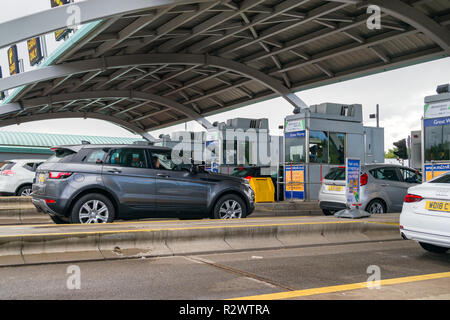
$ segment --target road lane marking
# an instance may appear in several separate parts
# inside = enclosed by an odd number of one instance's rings
[[[357,283],[333,286],[315,288],[293,291],[275,293],[250,296],[228,299],[226,300],[270,300],[287,299],[331,293],[361,289],[368,289],[367,282],[360,282],[362,283]],[[450,277],[450,272],[444,272],[442,273],[438,273],[414,276],[410,276],[383,280],[380,281],[380,286],[384,286],[415,282],[420,281],[448,278]]]
[[[220,229],[224,228],[226,229],[237,228],[260,227],[283,226],[313,225],[334,224],[342,224],[363,223],[365,222],[351,220],[351,221],[318,222],[300,222],[292,223],[258,224],[254,224],[213,226],[171,227],[166,227],[150,229],[146,229],[114,230],[106,230],[71,232],[40,233],[30,234],[26,234],[0,235],[0,238],[23,237],[32,237],[55,236],[59,236],[72,235],[76,236],[81,235],[104,234],[132,233],[134,233],[164,231],[193,230],[208,229]],[[109,224],[104,225],[108,226]]]

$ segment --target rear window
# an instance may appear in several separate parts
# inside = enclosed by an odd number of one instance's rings
[[[444,183],[449,184],[450,182],[450,174],[447,174],[443,175],[429,182],[432,183]]]
[[[67,162],[71,161],[74,156],[75,154],[76,156],[76,152],[68,149],[58,149],[54,150],[55,154],[48,159],[47,162],[54,163],[63,162]]]
[[[0,171],[6,170],[10,170],[15,164],[14,162],[8,162],[4,164],[0,169]]]
[[[329,180],[334,180],[345,181],[345,168],[332,168],[328,174],[324,177],[324,179]]]

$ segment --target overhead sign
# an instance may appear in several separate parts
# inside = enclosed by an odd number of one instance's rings
[[[302,131],[306,129],[305,123],[305,119],[300,119],[298,120],[289,120],[291,121],[286,120],[285,129],[285,131],[286,133],[291,132],[295,132]]]
[[[298,131],[296,132],[289,132],[285,133],[285,137],[288,139],[290,138],[294,138],[305,137],[306,136],[306,132],[304,131]]]
[[[59,41],[65,38],[68,33],[70,33],[71,30],[67,28],[63,29],[62,29],[55,31],[55,37],[56,41]],[[65,5],[70,3],[70,0],[51,0],[51,6],[52,8]]]
[[[17,48],[17,47],[18,46],[14,45],[10,47],[7,52],[8,56],[9,71],[10,75],[14,75],[19,73],[20,72],[18,55]]]
[[[32,38],[27,41],[30,65],[33,66],[39,63],[43,58],[43,57],[40,38]]]
[[[305,181],[305,166],[301,165],[285,165],[285,199],[291,199],[305,200],[305,189],[304,185]]]
[[[1,100],[5,99],[5,95],[3,91],[1,91],[0,94],[0,100]],[[2,69],[0,65],[0,80],[3,76],[2,75]]]
[[[432,119],[428,119],[424,120],[424,127],[442,126],[450,124],[450,115],[449,117],[437,118]]]
[[[350,208],[357,206],[360,206],[360,179],[361,161],[358,159],[354,159],[346,158],[346,195],[347,203]]]
[[[430,180],[448,172],[450,172],[450,163],[446,163],[442,164],[426,165],[425,166],[425,181],[430,181]]]
[[[442,102],[438,102],[427,104],[425,105],[424,110],[424,119],[428,119],[446,117],[450,117],[450,101],[440,101]]]

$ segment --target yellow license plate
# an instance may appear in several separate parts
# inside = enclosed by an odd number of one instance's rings
[[[45,174],[40,174],[39,177],[39,183],[44,183],[45,181]]]
[[[328,191],[343,191],[343,186],[330,186],[329,184],[328,189]]]
[[[426,209],[432,211],[437,211],[450,212],[450,202],[429,201],[428,201],[426,203]]]

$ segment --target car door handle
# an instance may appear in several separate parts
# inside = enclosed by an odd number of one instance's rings
[[[112,170],[108,170],[108,172],[113,173],[121,173],[122,171],[118,169],[110,169]]]
[[[159,177],[169,178],[170,176],[166,174],[157,174],[158,178]]]
[[[386,187],[390,185],[387,184],[381,184],[381,186]]]

